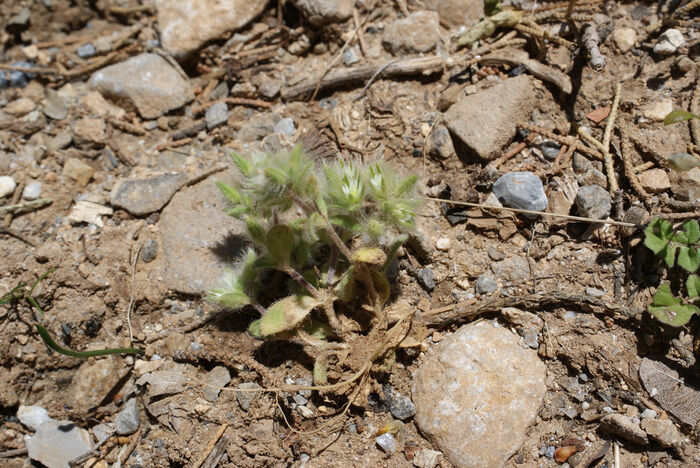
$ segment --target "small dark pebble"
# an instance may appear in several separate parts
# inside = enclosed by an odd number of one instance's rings
[[[434,290],[435,286],[434,272],[429,268],[425,268],[418,271],[419,279],[423,286],[429,290]]]
[[[147,263],[153,260],[157,256],[158,245],[156,241],[152,239],[148,239],[144,244],[141,253],[140,257],[143,262]]]
[[[92,316],[87,320],[84,325],[84,330],[86,335],[92,337],[97,335],[101,328],[102,324],[102,320],[100,318]]]

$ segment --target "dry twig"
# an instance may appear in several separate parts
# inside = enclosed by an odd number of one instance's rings
[[[605,67],[607,60],[606,56],[600,52],[599,47],[600,38],[594,24],[592,23],[587,23],[584,27],[582,36],[581,38],[583,45],[588,52],[592,68],[597,71],[602,71]]]

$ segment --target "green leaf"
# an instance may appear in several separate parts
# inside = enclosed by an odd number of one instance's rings
[[[697,314],[699,310],[696,306],[689,304],[677,304],[669,306],[658,306],[650,305],[648,309],[651,314],[658,320],[663,323],[673,327],[680,327],[685,325],[689,322],[693,315]]]
[[[687,243],[692,244],[697,243],[700,238],[700,227],[698,224],[697,220],[691,219],[684,223],[682,228],[687,238]]]
[[[344,215],[337,215],[330,218],[331,225],[342,227],[346,229],[350,230],[354,232],[359,230],[360,226],[359,222],[354,218],[350,216]]]
[[[651,222],[644,232],[645,234],[644,245],[657,255],[661,253],[667,246],[672,234],[672,227],[669,222],[660,218],[658,218],[651,221]]]
[[[304,322],[303,330],[313,338],[321,339],[322,340],[326,338],[334,335],[332,328],[328,325],[318,320],[311,319]]]
[[[700,264],[700,256],[696,248],[685,246],[680,247],[677,261],[679,266],[685,270],[691,273],[695,272]]]
[[[351,261],[354,263],[360,263],[372,266],[382,266],[388,258],[382,249],[374,247],[360,247],[353,252]]]
[[[486,16],[491,16],[500,11],[501,11],[501,7],[500,2],[499,0],[484,0],[484,12]]]
[[[231,186],[223,182],[219,181],[214,181],[217,187],[228,200],[232,203],[237,205],[241,203],[241,196],[238,190]]]
[[[230,156],[240,172],[245,176],[248,177],[252,176],[254,172],[254,168],[252,164],[248,161],[235,152],[231,152]]]
[[[260,327],[261,319],[257,319],[250,324],[248,328],[248,333],[253,336],[259,338],[263,337],[262,336],[260,331]]]
[[[386,272],[389,267],[391,263],[394,259],[399,248],[408,238],[408,235],[402,234],[397,237],[391,245],[389,249],[389,254],[387,255],[387,259],[382,268],[382,271]]]
[[[684,172],[696,167],[700,167],[700,160],[694,156],[688,153],[673,153],[667,160],[668,166],[673,170],[679,172]]]
[[[277,184],[281,186],[286,186],[287,182],[287,174],[282,170],[276,167],[267,167],[265,170],[265,176],[272,180]]]
[[[684,232],[678,232],[673,235],[672,240],[680,244],[689,244],[687,236]]]
[[[667,115],[664,120],[664,124],[668,125],[688,120],[693,119],[700,119],[700,116],[699,116],[687,111],[678,109],[679,110],[674,110]]]
[[[270,259],[279,266],[289,266],[291,253],[295,245],[295,236],[293,231],[288,225],[279,224],[272,227],[268,232],[266,238],[266,243]]]
[[[227,214],[231,216],[236,218],[240,218],[245,214],[249,212],[249,209],[242,205],[237,205],[228,210],[227,209]]]
[[[658,306],[667,306],[674,305],[680,303],[680,299],[676,298],[671,291],[669,282],[661,284],[657,290],[653,297],[653,305]]]
[[[674,244],[669,243],[666,247],[662,253],[665,262],[670,269],[675,265],[676,258],[676,254],[679,246]]]
[[[249,234],[252,240],[258,244],[264,245],[266,241],[266,235],[265,230],[261,224],[256,219],[249,215],[246,219],[246,223]]]
[[[129,348],[112,348],[88,351],[75,351],[61,346],[53,340],[46,328],[35,322],[35,326],[41,338],[48,347],[54,351],[67,356],[85,359],[92,357],[117,354],[137,354],[141,355],[145,352],[141,349]]]
[[[700,276],[693,274],[688,276],[686,283],[686,287],[689,299],[694,299],[700,295]]]
[[[309,296],[288,296],[272,304],[260,320],[260,333],[263,337],[272,335],[291,330],[297,326],[316,307],[320,304],[317,300]]]

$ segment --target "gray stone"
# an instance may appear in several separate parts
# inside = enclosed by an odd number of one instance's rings
[[[516,123],[528,120],[534,108],[536,100],[534,90],[530,79],[527,75],[510,78],[490,88],[481,90],[474,94],[462,97],[443,115],[447,127],[455,138],[453,142],[458,155],[463,157],[474,155],[485,160],[491,160],[500,156],[502,149],[516,136]]]
[[[212,129],[227,122],[229,116],[227,104],[224,102],[218,102],[206,109],[205,118],[206,125],[208,129]]]
[[[648,444],[647,434],[638,425],[625,415],[617,413],[607,415],[601,419],[600,426],[605,432],[616,435],[640,445],[644,445]]]
[[[230,205],[228,201],[217,189],[211,177],[195,185],[180,190],[162,212],[158,223],[164,260],[163,280],[167,288],[186,294],[199,294],[217,286],[226,270],[242,251],[244,244],[244,224],[225,214]],[[227,176],[218,173],[220,179],[227,180]]]
[[[518,254],[511,257],[491,264],[491,269],[496,277],[509,281],[515,284],[519,284],[527,281],[530,277],[530,270],[529,265],[526,259]]]
[[[25,439],[29,457],[33,460],[38,461],[48,468],[69,468],[69,461],[86,453],[93,449],[89,434],[71,421],[55,421],[51,420],[43,423],[34,435]]]
[[[344,52],[343,56],[343,60],[346,65],[351,65],[360,61],[359,50],[356,45],[349,48]]]
[[[140,257],[141,261],[147,263],[151,261],[155,258],[157,254],[158,246],[157,242],[153,239],[149,238],[144,244],[141,250]]]
[[[0,176],[0,198],[5,197],[13,193],[17,185],[13,177],[9,176]]]
[[[685,171],[671,171],[670,175],[671,189],[675,196],[681,200],[694,201],[700,198],[700,167],[693,167],[692,169]]]
[[[52,138],[49,142],[49,146],[53,149],[64,149],[68,147],[72,142],[72,135],[70,131],[65,130],[60,132]]]
[[[483,0],[422,0],[421,4],[427,9],[437,11],[442,21],[451,26],[470,26],[484,16]]]
[[[46,116],[54,120],[61,120],[67,117],[68,106],[60,95],[54,90],[49,88],[45,88],[44,93],[46,101],[46,104],[43,111]]]
[[[186,181],[185,175],[179,174],[167,174],[146,179],[121,180],[116,183],[110,195],[110,204],[115,207],[123,209],[136,216],[143,216],[161,209],[166,205],[176,192]]]
[[[485,321],[466,325],[436,345],[414,375],[412,393],[416,409],[415,421],[420,429],[445,455],[456,468],[477,466],[501,467],[523,442],[529,427],[535,420],[546,390],[546,368],[533,350],[522,347],[518,336],[492,322]]]
[[[330,23],[336,23],[345,21],[351,17],[355,0],[291,0],[294,5],[306,18],[312,25],[317,27],[326,25]]]
[[[612,206],[611,198],[607,190],[600,186],[595,185],[580,187],[576,196],[575,203],[581,216],[597,219],[606,219],[610,213]]]
[[[434,271],[430,268],[426,268],[418,270],[418,276],[420,281],[423,286],[429,290],[435,289],[436,282],[435,284]]]
[[[396,20],[386,26],[382,40],[382,44],[386,50],[394,54],[398,55],[406,53],[419,53],[431,51],[436,47],[440,40],[439,27],[439,15],[433,11],[416,11],[401,19]]]
[[[81,46],[76,50],[76,54],[81,58],[85,59],[90,58],[96,55],[96,51],[95,46],[91,43],[86,43]]]
[[[31,181],[24,188],[22,197],[26,200],[34,200],[40,197],[41,193],[42,186],[41,182],[37,181]]]
[[[593,167],[593,164],[585,157],[578,152],[574,152],[572,159],[572,165],[574,172],[578,174],[585,173],[588,169]]]
[[[641,422],[641,427],[651,438],[655,440],[664,447],[673,447],[679,444],[681,437],[678,430],[671,419],[660,419],[644,418]]]
[[[544,211],[548,205],[548,201],[541,180],[536,175],[531,172],[513,172],[501,176],[493,185],[492,190],[494,194],[503,205],[514,208],[536,211]]]
[[[299,394],[295,394],[293,397],[294,402],[298,405],[305,405],[308,403],[308,399],[303,396]]]
[[[586,294],[593,297],[602,297],[605,295],[605,291],[595,288],[591,287],[587,287],[585,290]]]
[[[453,155],[455,152],[451,137],[447,128],[444,125],[440,124],[434,127],[429,137],[429,144],[428,155],[437,159],[446,159]]]
[[[607,187],[608,182],[606,176],[599,170],[591,166],[582,174],[577,175],[576,179],[579,185],[580,186],[584,186],[597,185],[603,187]]]
[[[104,97],[112,99],[122,105],[135,108],[144,119],[154,119],[172,110],[177,109],[193,99],[194,95],[187,81],[180,75],[176,69],[160,56],[155,54],[144,53],[117,64],[106,67],[94,73],[91,77],[89,82],[92,87],[101,93]],[[168,2],[176,6],[180,3]]]
[[[396,451],[397,445],[396,439],[389,433],[385,433],[380,435],[375,439],[377,444],[386,454],[391,455]]]
[[[526,329],[525,333],[523,335],[523,341],[524,345],[530,348],[534,349],[538,349],[539,345],[538,338],[538,330],[533,327],[531,327]]]
[[[286,135],[293,136],[296,130],[294,123],[294,119],[288,117],[280,120],[276,123],[273,129],[274,133],[280,135]]]
[[[229,370],[225,367],[221,366],[217,366],[208,373],[205,379],[206,383],[210,386],[204,386],[203,391],[204,397],[209,401],[216,402],[220,392],[220,388],[222,388],[230,382],[231,378]]]
[[[559,152],[561,148],[561,146],[558,142],[550,140],[544,140],[538,144],[537,147],[542,153],[545,158],[551,161],[555,160],[555,159]]]
[[[278,95],[281,89],[282,84],[283,83],[279,80],[268,78],[263,79],[258,87],[258,91],[262,96],[266,98],[271,99]]]
[[[241,29],[262,13],[268,4],[267,0],[155,0],[158,27],[160,31],[160,38],[163,47],[169,52],[178,56],[183,56],[198,49],[208,41],[226,37],[227,33]]]
[[[494,278],[489,274],[481,274],[477,279],[475,283],[475,292],[478,294],[490,294],[496,291],[498,284]]]
[[[115,430],[116,434],[121,435],[126,435],[134,433],[138,428],[140,423],[140,419],[138,403],[136,398],[132,398],[126,402],[124,407],[117,415],[114,422]]]
[[[23,425],[31,430],[36,432],[43,423],[47,421],[51,421],[52,419],[45,408],[37,406],[19,406],[16,416]]]
[[[261,393],[258,391],[250,391],[262,388],[257,383],[251,382],[246,382],[238,385],[237,389],[246,391],[236,392],[236,397],[238,402],[240,406],[243,411],[248,411],[253,401]]]
[[[392,396],[389,402],[389,407],[390,411],[394,417],[400,420],[404,421],[409,418],[415,415],[415,406],[409,397],[398,394]]]
[[[282,119],[277,113],[261,113],[247,120],[237,133],[236,131],[235,140],[241,143],[247,143],[256,141],[274,133],[275,125]]]

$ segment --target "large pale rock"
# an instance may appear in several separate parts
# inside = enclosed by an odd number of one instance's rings
[[[181,174],[167,174],[145,179],[127,179],[118,181],[115,185],[110,195],[110,204],[115,207],[123,209],[136,216],[143,216],[161,209],[171,198],[174,194],[186,181],[186,177]]]
[[[43,466],[50,468],[71,468],[68,462],[92,450],[92,445],[89,433],[70,421],[55,421],[51,420],[45,422],[40,426],[35,435],[27,438],[26,442],[29,458],[41,462]]]
[[[72,383],[72,390],[70,394],[69,405],[79,413],[85,413],[90,409],[98,405],[102,400],[118,382],[120,373],[112,357],[101,358],[93,363],[91,362],[84,362],[73,376]]]
[[[193,93],[187,81],[180,75],[176,69],[160,56],[155,54],[146,53],[131,58],[123,62],[106,67],[94,73],[90,79],[90,85],[106,97],[118,102],[121,106],[135,108],[143,118],[148,119],[156,118],[170,111],[180,107],[194,98]]]
[[[423,0],[422,4],[425,8],[436,11],[439,15],[441,20],[452,26],[471,25],[484,15],[483,0]]]
[[[208,41],[224,37],[227,33],[243,28],[264,11],[268,1],[264,0],[155,0],[158,25],[162,45],[168,51],[176,55],[183,55],[196,50]]]
[[[440,39],[439,30],[439,17],[437,13],[432,11],[416,11],[405,18],[399,19],[389,24],[385,29],[382,41],[383,46],[390,52],[394,54],[423,52],[427,52],[435,48]]]
[[[453,142],[459,156],[475,155],[484,160],[492,160],[499,156],[502,150],[515,136],[517,122],[528,121],[535,104],[535,93],[529,77],[524,75],[506,80],[492,87],[462,98],[449,108],[444,117],[446,125],[454,137]]]
[[[302,13],[312,25],[317,27],[332,23],[343,22],[351,17],[355,0],[292,0],[293,5],[302,12]]]
[[[529,426],[534,422],[546,390],[546,369],[534,350],[523,348],[517,335],[491,322],[484,321],[465,326],[438,344],[429,355],[414,376],[412,395],[416,408],[415,420],[422,432],[435,443],[455,467],[501,467],[518,449],[524,440]]]
[[[225,213],[230,204],[215,186],[214,179],[209,178],[193,186],[185,188],[176,193],[166,208],[162,211],[158,225],[161,234],[165,267],[163,274],[166,287],[182,293],[191,294],[199,294],[218,285],[225,270],[241,252],[244,240],[241,235],[244,231],[242,224]],[[219,179],[227,180],[225,175],[219,175]]]

